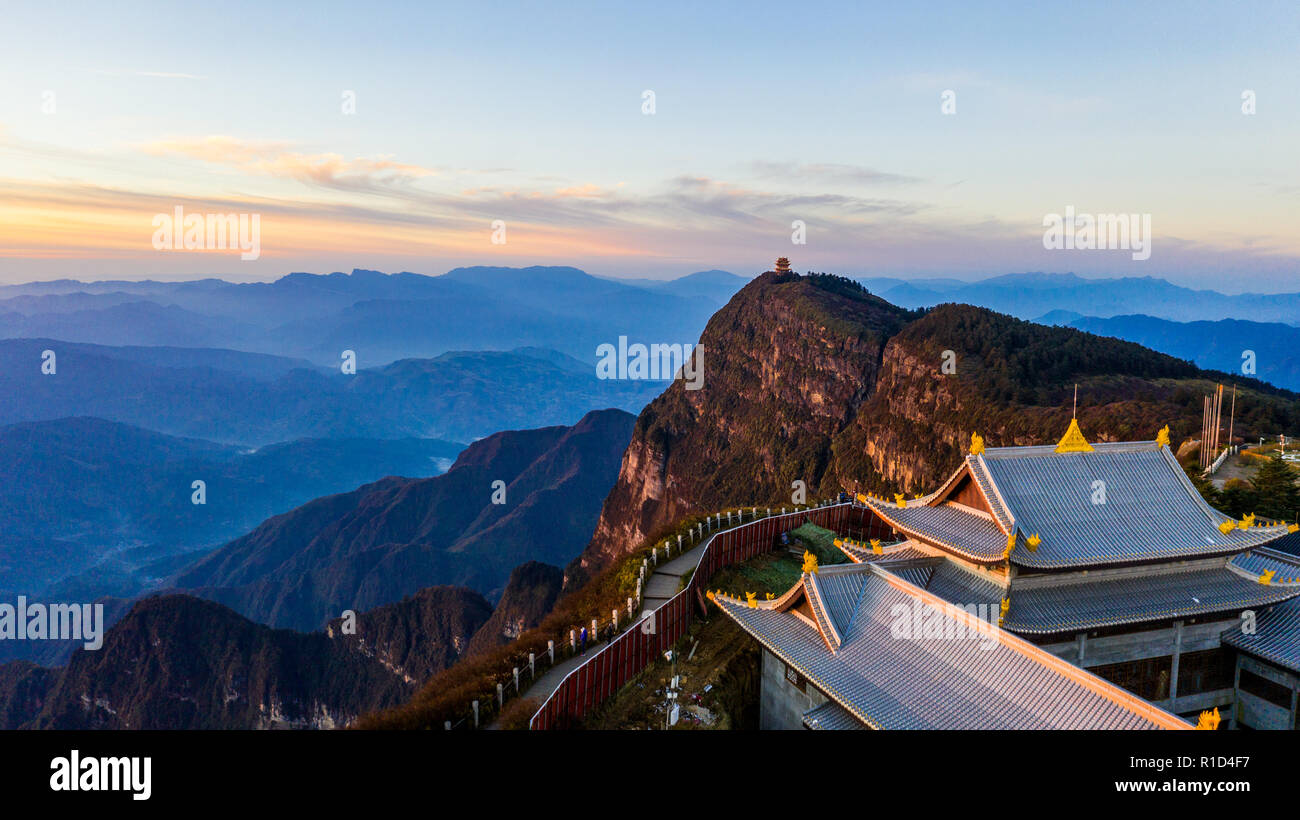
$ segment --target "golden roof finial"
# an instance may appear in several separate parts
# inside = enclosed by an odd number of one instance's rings
[[[972,432],[971,439],[971,443],[969,453],[972,455],[979,455],[983,453],[985,449],[985,445],[983,437],[976,432]]]
[[[1072,418],[1065,434],[1054,449],[1056,453],[1091,452],[1095,449],[1085,438],[1080,429],[1076,418]]]
[[[1170,433],[1169,426],[1166,424],[1158,433],[1156,439],[1157,446],[1170,446]]]

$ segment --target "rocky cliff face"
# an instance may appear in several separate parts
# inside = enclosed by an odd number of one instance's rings
[[[99,651],[78,650],[63,669],[44,669],[19,662],[0,668],[0,683],[9,683],[8,694],[0,687],[0,701],[10,701],[7,728],[116,729],[331,728],[346,725],[362,713],[400,703],[413,688],[374,660],[321,633],[303,634],[256,625],[221,605],[182,595],[169,595],[141,600],[123,620],[107,631]]]
[[[752,503],[789,501],[792,481],[803,480],[811,490],[820,486],[830,462],[832,441],[874,390],[885,342],[903,326],[909,315],[842,278],[768,273],[750,283],[710,320],[702,336],[704,385],[692,392],[679,380],[643,411],[621,465],[618,481],[607,500],[590,547],[569,573],[580,576],[689,513],[736,502]]]
[[[395,603],[357,614],[349,626],[342,617],[328,623],[323,633],[272,629],[250,621],[222,605],[186,595],[162,595],[143,599],[105,633],[103,646],[97,651],[75,650],[67,667],[48,669],[22,660],[0,665],[0,730],[21,728],[74,729],[332,729],[350,725],[360,715],[400,704],[414,693],[418,685],[470,653],[505,643],[537,624],[552,608],[560,590],[561,571],[556,567],[529,561],[516,569],[496,609],[474,590],[448,586],[426,588]]]
[[[694,393],[675,383],[642,412],[589,547],[568,569],[570,586],[685,516],[730,506],[791,505],[791,481],[805,480],[810,499],[843,489],[914,493],[931,490],[959,463],[976,431],[992,446],[1054,443],[1067,428],[1076,383],[1080,425],[1091,440],[1149,440],[1167,423],[1176,441],[1199,431],[1202,396],[1229,376],[1201,371],[1189,363],[1129,343],[1064,328],[1042,326],[966,305],[942,305],[924,313],[903,311],[838,278],[769,273],[753,281],[710,321],[700,342],[705,351],[705,386]],[[1300,424],[1297,396],[1239,378],[1236,431]]]
[[[505,590],[490,617],[474,635],[468,647],[467,654],[477,653],[508,643],[538,624],[553,608],[562,588],[563,574],[558,567],[531,560],[513,570]]]
[[[468,589],[450,586],[437,586],[424,589],[401,601],[358,614],[351,632],[342,617],[331,621],[326,628],[326,636],[343,643],[363,655],[374,659],[407,683],[417,684],[454,663],[467,652],[471,639],[491,619],[493,608],[480,594]]]

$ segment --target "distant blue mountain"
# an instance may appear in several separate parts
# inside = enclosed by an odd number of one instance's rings
[[[1123,315],[1106,318],[1083,317],[1064,323],[1081,330],[1131,341],[1161,352],[1191,361],[1203,368],[1256,377],[1279,387],[1300,391],[1300,328],[1286,324],[1227,319],[1216,321],[1175,322],[1144,315]],[[1242,370],[1247,350],[1253,353],[1255,373],[1246,375]]]
[[[1227,295],[1213,291],[1188,289],[1154,277],[1089,279],[1072,274],[1025,273],[998,276],[967,284],[944,279],[927,285],[924,281],[862,280],[873,293],[895,304],[909,308],[928,307],[947,302],[972,304],[1032,321],[1055,311],[1067,311],[1101,317],[1142,314],[1175,321],[1215,321],[1226,318],[1293,324],[1300,322],[1300,293]]]
[[[593,366],[551,350],[456,352],[429,359],[405,359],[380,367],[365,367],[364,356],[356,375],[305,365],[300,361],[232,351],[98,346],[38,339],[0,340],[0,424],[90,415],[165,433],[233,444],[259,445],[301,438],[435,438],[468,442],[501,430],[574,423],[592,410],[614,407],[636,413],[667,386],[667,382],[598,380]],[[41,353],[48,348],[56,352],[56,374],[41,373]]]
[[[719,307],[726,304],[751,279],[720,270],[710,270],[695,273],[653,285],[653,289],[691,299],[703,299],[714,303]]]
[[[345,491],[386,476],[430,477],[446,472],[463,445],[435,440],[306,439],[249,450],[197,439],[173,437],[102,419],[75,417],[0,427],[0,522],[0,598],[11,600],[13,594],[38,595],[56,588],[75,599],[92,600],[104,595],[130,596],[149,583],[137,571],[160,559],[223,543],[273,516],[320,496]],[[193,481],[205,481],[206,504],[192,504]]]
[[[430,357],[454,350],[508,350],[522,346],[554,348],[585,362],[593,360],[596,346],[624,336],[647,343],[694,343],[711,314],[748,280],[720,271],[707,271],[674,281],[652,284],[599,278],[575,268],[534,266],[526,268],[482,267],[458,268],[440,276],[358,270],[328,274],[293,273],[272,282],[235,284],[213,279],[183,282],[56,282],[0,287],[0,338],[48,338],[108,345],[156,345],[223,348],[305,358],[322,365],[334,365],[343,350],[353,350],[372,367],[409,357]]]
[[[1057,309],[1049,312],[1035,319],[1036,323],[1053,326],[1068,326],[1077,320],[1084,318],[1083,314],[1074,311]]]

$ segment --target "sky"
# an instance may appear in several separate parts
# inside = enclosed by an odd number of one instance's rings
[[[974,278],[1026,271],[1149,276],[1226,292],[1300,290],[1300,3],[1096,3],[1087,5],[974,3],[369,3],[271,7],[269,3],[6,3],[0,57],[0,284],[52,278],[273,279],[292,271],[371,269],[437,274],[460,265],[570,264],[602,276],[669,278],[716,267],[751,276],[787,255],[796,269],[870,276]],[[1044,218],[1068,208],[1078,213],[1149,215],[1151,252],[1044,248]],[[158,217],[182,212],[258,215],[258,258],[231,249],[154,247]]]

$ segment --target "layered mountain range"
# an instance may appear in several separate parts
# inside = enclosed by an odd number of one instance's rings
[[[630,414],[615,409],[591,412],[573,426],[497,433],[468,447],[445,474],[431,479],[387,478],[346,493],[321,498],[272,519],[205,557],[173,578],[171,586],[222,603],[256,621],[277,627],[313,630],[347,610],[371,609],[437,583],[468,586],[495,600],[515,567],[531,560],[562,565],[581,551],[595,524],[603,498],[614,481],[635,420]]]
[[[141,600],[105,634],[102,647],[94,651],[78,649],[63,668],[48,668],[22,660],[0,665],[0,729],[218,729],[335,728],[348,725],[360,715],[404,702],[420,682],[459,660],[535,625],[546,614],[560,588],[560,568],[530,562],[517,569],[496,608],[473,590],[450,586],[429,587],[394,603],[359,613],[346,627],[341,617],[322,630],[308,633],[259,625],[216,603],[184,595],[162,595]]]
[[[306,439],[249,450],[198,439],[174,437],[103,419],[76,417],[0,427],[0,451],[6,455],[0,479],[0,596],[48,594],[71,599],[109,595],[132,595],[169,573],[167,559],[204,548],[211,549],[251,529],[267,518],[317,498],[389,475],[428,477],[445,472],[463,445],[432,439]],[[195,482],[202,482],[202,496],[196,500]]]
[[[625,335],[644,341],[694,342],[707,317],[745,282],[741,277],[710,270],[668,282],[627,282],[600,278],[571,267],[459,268],[439,276],[359,270],[325,275],[294,273],[271,282],[239,284],[213,279],[182,282],[79,282],[66,280],[0,287],[0,338],[48,338],[105,345],[148,345],[230,349],[305,358],[322,365],[336,365],[343,350],[353,350],[368,368],[404,358],[426,358],[457,350],[507,350],[522,346],[554,347],[589,364],[598,345]]]
[[[42,339],[0,340],[0,424],[90,415],[167,434],[251,447],[303,438],[396,439],[415,437],[467,442],[503,430],[573,423],[590,410],[615,407],[637,412],[664,387],[665,381],[600,380],[591,366],[551,349],[523,348],[514,350],[447,353],[432,359],[403,359],[381,367],[367,367],[361,354],[355,374],[315,366],[301,360],[215,349],[108,347]],[[42,372],[43,352],[54,352],[55,373]]]
[[[1143,314],[1177,322],[1216,321],[1227,318],[1295,324],[1300,316],[1300,293],[1250,293],[1232,294],[1188,288],[1154,277],[1085,278],[1069,273],[1038,273],[1003,274],[972,282],[949,279],[906,280],[884,277],[864,277],[857,281],[889,301],[906,308],[932,307],[944,303],[962,303],[986,308],[1028,320],[1049,321],[1070,313],[1076,318],[1083,315],[1105,318],[1124,315]]]
[[[30,286],[0,293],[26,330],[76,328],[86,311],[135,311],[141,341],[212,345],[260,349],[269,328],[282,333],[291,358],[225,349],[112,347],[48,339],[0,340],[0,444],[10,453],[3,516],[16,525],[0,538],[0,578],[49,583],[63,594],[107,589],[110,628],[100,651],[76,650],[61,670],[20,662],[0,666],[0,727],[331,727],[405,700],[418,683],[472,653],[490,651],[539,622],[561,593],[687,515],[735,505],[790,505],[798,481],[812,498],[842,490],[928,491],[959,462],[975,431],[991,446],[1054,442],[1068,425],[1077,384],[1079,423],[1092,440],[1149,439],[1166,423],[1179,441],[1198,434],[1202,396],[1229,377],[1119,339],[1039,324],[971,305],[898,306],[841,277],[768,273],[750,282],[716,271],[671,283],[612,283],[569,269],[466,269],[440,277],[296,274],[266,285],[124,283]],[[701,342],[704,386],[595,379],[589,361],[597,343],[640,334],[652,342]],[[1237,378],[1237,437],[1300,427],[1297,396],[1251,379]],[[1062,308],[1046,282],[1029,281],[1015,312]],[[204,521],[196,521],[188,493],[197,472],[210,477]],[[362,368],[347,377],[334,365],[342,348],[357,349]],[[88,341],[126,340],[107,316]],[[473,442],[438,476],[460,445],[406,439],[433,436]],[[58,374],[40,372],[45,349],[58,351]],[[162,586],[166,594],[132,602],[140,584]],[[495,350],[445,353],[446,339]],[[166,334],[145,336],[152,316],[170,320]],[[184,314],[231,320],[213,325]],[[227,509],[213,499],[242,499]]]

